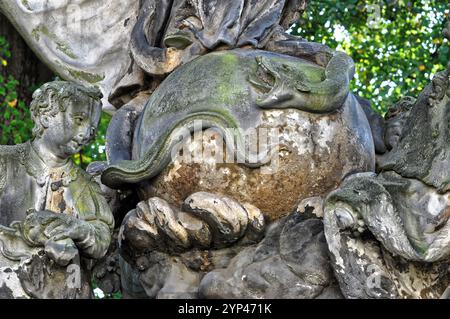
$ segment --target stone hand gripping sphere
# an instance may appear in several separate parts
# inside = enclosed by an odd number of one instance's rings
[[[135,127],[132,149],[132,160],[114,163],[103,173],[102,180],[105,184],[116,188],[132,184],[138,185],[142,200],[157,196],[178,207],[191,194],[203,191],[228,196],[242,203],[249,203],[259,208],[268,220],[274,220],[291,212],[300,201],[311,196],[321,196],[336,188],[344,177],[355,172],[372,171],[374,167],[374,146],[369,124],[357,100],[349,91],[349,81],[353,75],[353,64],[345,54],[337,53],[326,68],[302,59],[265,51],[241,49],[211,53],[182,66],[172,73],[150,97]]]

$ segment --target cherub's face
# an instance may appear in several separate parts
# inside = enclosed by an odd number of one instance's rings
[[[52,153],[60,158],[67,158],[81,151],[81,149],[93,139],[98,125],[101,111],[100,106],[90,99],[77,97],[73,97],[67,102],[63,102],[68,104],[65,112],[59,112],[53,117],[47,117],[41,118],[45,123],[46,128],[43,134],[40,138],[44,141],[48,149],[52,151]]]

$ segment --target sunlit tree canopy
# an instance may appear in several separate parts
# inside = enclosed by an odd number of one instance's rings
[[[440,34],[449,15],[449,2],[445,0],[419,0],[415,1],[399,0],[322,0],[320,1],[310,1],[307,9],[300,21],[291,28],[292,34],[299,35],[310,41],[321,42],[335,49],[343,50],[353,58],[356,64],[356,74],[352,86],[353,91],[366,98],[371,100],[375,109],[381,113],[403,96],[407,95],[414,96],[418,95],[436,72],[442,69],[449,59],[449,50],[448,41]]]

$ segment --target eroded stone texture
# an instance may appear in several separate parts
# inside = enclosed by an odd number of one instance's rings
[[[377,175],[371,174],[363,174],[350,177],[338,190],[331,193],[326,201],[325,214],[326,235],[335,270],[345,296],[351,298],[439,298],[450,283],[449,266],[448,224],[449,194],[439,194],[433,189],[416,180],[405,179],[393,172]]]
[[[398,113],[390,112],[387,123],[386,140],[390,152],[379,157],[378,166],[381,171],[378,175],[373,173],[357,174],[346,179],[342,185],[328,196],[325,205],[325,232],[332,258],[334,269],[344,295],[350,298],[440,298],[450,283],[449,267],[450,261],[450,238],[449,234],[450,200],[449,122],[450,116],[449,65],[446,70],[437,74],[430,85],[422,93],[416,101],[408,98],[399,103],[400,109]]]
[[[137,208],[127,215],[120,229],[119,238],[120,253],[124,259],[121,264],[122,274],[122,283],[126,296],[136,297],[144,295],[151,298],[198,298],[198,285],[204,273],[216,267],[225,267],[229,261],[241,248],[255,243],[263,237],[265,223],[263,216],[257,208],[247,204],[240,204],[231,198],[205,193],[195,193],[188,197],[182,206],[182,211],[176,208],[159,198],[151,198],[138,204]]]
[[[380,169],[387,170],[392,170],[405,177],[418,179],[442,192],[450,191],[450,148],[448,142],[450,138],[450,131],[449,127],[450,117],[449,78],[450,66],[445,71],[437,73],[433,81],[424,91],[412,107],[404,125],[402,137],[394,149],[380,158],[379,163]]]
[[[356,121],[350,116],[351,112],[358,112],[354,105],[346,104],[343,110],[330,115],[317,115],[295,110],[281,110],[265,111],[262,117],[262,127],[279,130],[280,138],[280,146],[277,161],[256,169],[241,164],[223,163],[214,156],[203,158],[196,163],[188,163],[183,159],[195,157],[197,153],[214,154],[214,150],[223,149],[224,155],[227,151],[223,146],[221,134],[214,132],[210,134],[194,135],[182,145],[182,149],[191,151],[187,156],[178,154],[170,164],[143,191],[142,197],[157,196],[177,205],[193,192],[213,190],[219,194],[231,196],[241,202],[248,202],[261,209],[269,220],[274,220],[291,212],[300,201],[306,198],[323,195],[336,188],[345,176],[360,171],[373,170],[371,151],[362,142],[357,126],[365,123],[363,114],[359,114],[360,123]]]
[[[93,280],[98,288],[102,290],[104,294],[109,295],[115,294],[122,291],[121,283],[121,279],[120,256],[118,246],[118,230],[115,230],[112,237],[111,244],[105,256],[99,260],[95,261],[91,272],[91,280]]]
[[[342,298],[339,287],[334,279],[330,265],[327,246],[323,231],[322,221],[316,218],[306,219],[297,212],[287,217],[282,219],[271,225],[263,241],[257,245],[242,250],[230,263],[226,268],[215,270],[205,275],[200,284],[200,296],[206,298],[294,298],[298,299],[325,298]]]
[[[100,92],[72,83],[56,81],[44,85],[33,94],[33,100],[30,107],[31,116],[34,121],[33,140],[20,145],[8,146],[0,146],[0,260],[2,292],[28,298],[90,298],[89,273],[85,260],[103,258],[111,241],[111,232],[114,227],[114,221],[109,207],[98,186],[87,173],[73,163],[71,156],[78,153],[93,137],[100,119]]]
[[[122,260],[122,277],[126,297],[177,298],[342,298],[341,294],[332,273],[321,220],[315,217],[322,204],[318,197],[303,203],[301,210],[272,224],[267,230],[264,240],[257,244],[244,239],[227,248],[202,250],[198,249],[189,250],[178,254],[173,253],[169,254],[158,246],[143,253],[142,248],[151,246],[146,243],[147,231],[141,221],[141,227],[134,223],[126,222],[121,231],[121,240],[122,254],[128,261]],[[141,253],[130,258],[130,249]],[[138,241],[143,243],[140,250],[137,246]],[[129,227],[136,227],[134,231]],[[135,237],[140,233],[140,238]]]
[[[179,68],[166,79],[151,97],[136,126],[132,149],[132,161],[117,161],[103,173],[102,182],[115,188],[128,183],[140,183],[143,198],[159,196],[178,206],[192,192],[213,190],[219,194],[228,195],[256,206],[273,219],[289,213],[300,200],[312,196],[325,194],[337,186],[344,176],[358,171],[370,171],[374,169],[374,149],[371,130],[366,117],[355,97],[348,92],[348,77],[352,76],[352,64],[342,57],[336,57],[329,69],[298,58],[263,51],[247,50],[236,50],[209,54]],[[279,150],[269,163],[267,153],[258,151],[247,152],[238,147],[234,150],[241,162],[235,160],[227,161],[216,154],[195,156],[205,147],[219,151],[228,145],[222,141],[228,129],[239,129],[243,132],[254,130],[258,135],[261,128],[279,135]],[[200,137],[201,131],[210,128],[215,129],[217,134]],[[189,137],[191,131],[195,131],[193,140],[180,144],[179,137]],[[244,140],[242,132],[234,136],[237,142]],[[183,148],[183,155],[177,155],[177,147]],[[332,82],[336,91],[329,91]],[[334,96],[330,100],[326,99],[328,95]],[[342,68],[348,71],[342,74]]]
[[[301,12],[305,9],[306,0],[262,0],[257,2],[248,0],[237,0],[232,2],[211,0],[199,2],[185,0],[165,1],[146,0],[142,1],[138,18],[132,33],[130,50],[136,63],[147,73],[154,76],[168,74],[180,65],[188,62],[199,56],[218,49],[231,49],[248,46],[255,48],[263,48],[268,42],[275,32],[283,27],[287,28],[295,22]]]
[[[63,266],[56,263],[49,258],[44,250],[38,247],[34,248],[30,247],[22,238],[19,231],[11,228],[0,226],[0,294],[1,298],[25,299],[35,298],[42,299],[70,299],[91,298],[91,293],[89,275],[86,271],[86,267],[82,265],[79,256],[70,260],[68,264]]]
[[[100,87],[105,97],[103,101],[106,109],[112,109],[107,99],[113,89],[120,80],[131,82],[127,89],[132,89],[131,85],[138,86],[142,83],[143,72],[138,69],[131,71],[133,62],[128,51],[132,30],[137,18],[139,7],[139,0],[123,0],[119,1],[99,0],[64,1],[54,0],[45,1],[37,0],[5,0],[0,2],[0,9],[18,30],[39,58],[60,76],[65,79],[89,86],[96,85]]]

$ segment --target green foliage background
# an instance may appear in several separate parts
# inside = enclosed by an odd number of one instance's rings
[[[432,77],[437,71],[442,70],[449,60],[449,47],[447,42],[441,34],[449,13],[449,0],[346,0],[342,1],[328,0],[312,1],[308,3],[308,8],[299,22],[291,28],[292,34],[299,35],[308,40],[326,44],[332,48],[344,51],[354,59],[356,66],[356,74],[352,86],[353,91],[373,102],[373,108],[383,115],[389,107],[403,96],[407,95],[416,97],[429,82]]]
[[[382,114],[404,95],[417,96],[429,82],[430,78],[449,61],[449,47],[447,41],[441,35],[445,20],[449,17],[448,0],[356,0],[310,0],[308,8],[300,20],[289,30],[293,34],[299,35],[310,41],[321,42],[333,48],[344,51],[352,57],[356,64],[356,76],[352,83],[353,91],[373,102],[373,108]],[[0,76],[0,144],[19,144],[31,138],[32,123],[28,108],[17,96],[17,89],[20,84],[12,76]],[[85,168],[90,162],[105,160],[105,136],[110,117],[105,113],[102,118],[97,139],[73,159]],[[0,68],[7,68],[9,59],[13,59],[4,38],[0,37]],[[30,95],[41,83],[36,83],[36,87],[29,89]]]
[[[5,77],[0,72],[0,144],[17,144],[22,143],[30,138],[33,125],[30,118],[30,113],[28,108],[23,101],[18,99],[17,88],[20,83],[10,75]],[[0,68],[6,68],[8,64],[8,59],[12,57],[9,51],[9,45],[3,37],[0,37]]]
[[[106,161],[105,144],[106,146],[106,133],[108,125],[111,119],[110,115],[104,112],[103,112],[99,126],[97,135],[95,140],[89,145],[84,148],[83,151],[75,155],[74,158],[75,163],[85,168],[92,162],[97,161]]]

